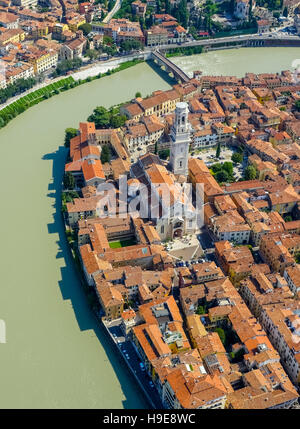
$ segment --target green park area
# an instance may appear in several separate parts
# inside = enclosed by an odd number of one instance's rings
[[[5,125],[9,120],[36,104],[60,92],[60,90],[64,90],[68,88],[74,81],[73,77],[69,77],[52,83],[44,87],[30,93],[20,98],[16,101],[10,104],[4,108],[0,111],[0,127]]]
[[[111,248],[119,248],[124,247],[131,246],[136,244],[135,240],[131,239],[126,239],[128,240],[120,240],[112,242],[109,243],[109,244]]]
[[[74,82],[74,79],[71,77],[67,77],[69,78],[62,79],[56,82],[54,82],[49,85],[32,92],[12,103],[3,109],[1,110],[1,114],[10,113],[16,110],[20,107],[24,107],[25,108],[30,107],[43,99],[46,94],[56,93],[54,92],[61,89],[67,84]]]

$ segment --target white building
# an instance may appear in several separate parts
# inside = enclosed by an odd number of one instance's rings
[[[38,3],[38,0],[12,0],[13,5],[23,7],[23,8],[36,7]]]
[[[285,268],[284,274],[284,278],[285,278],[288,284],[291,291],[295,294],[299,292],[300,290],[300,269],[299,265],[294,265],[296,266],[290,266]]]
[[[218,138],[217,134],[213,133],[211,127],[207,128],[205,128],[196,132],[193,137],[193,148],[196,149],[208,148],[216,146]]]
[[[16,81],[20,79],[27,79],[31,77],[34,77],[34,68],[31,64],[20,61],[16,63],[8,66],[5,72],[7,84],[12,84]]]
[[[297,34],[300,34],[300,14],[297,14],[297,12],[294,16],[294,25],[297,31]]]
[[[298,314],[299,310],[292,311],[288,309],[283,309],[275,307],[271,308],[264,308],[260,316],[260,322],[263,328],[266,332],[272,344],[280,355],[283,366],[291,379],[296,385],[300,380],[300,318]]]
[[[192,145],[193,149],[197,149],[208,148],[215,146],[219,143],[224,145],[230,142],[235,134],[235,130],[233,128],[218,122],[195,132],[193,136],[193,141]]]
[[[245,20],[249,18],[250,5],[250,1],[248,0],[238,0],[235,2],[234,15],[235,17],[241,20]],[[253,10],[255,6],[255,2],[253,0],[252,5],[252,10]]]
[[[212,226],[213,232],[217,239],[222,241],[226,240],[240,244],[246,244],[249,242],[250,234],[251,229],[250,229],[249,225],[245,223],[244,219],[240,216],[235,209],[220,216],[216,217],[212,219]]]

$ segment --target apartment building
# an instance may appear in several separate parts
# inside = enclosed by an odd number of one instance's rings
[[[290,289],[294,294],[298,294],[300,290],[300,268],[299,264],[294,264],[296,265],[289,266],[285,268],[283,275],[287,282]]]
[[[300,381],[300,331],[299,327],[300,325],[299,308],[296,304],[294,308],[281,308],[280,304],[264,308],[260,318],[262,325],[266,331],[269,338],[273,345],[280,355],[283,365],[294,384],[298,384]]]
[[[212,226],[212,230],[217,239],[221,241],[227,240],[239,244],[246,244],[249,242],[251,229],[249,226],[235,209],[220,216],[214,217],[211,221]]]

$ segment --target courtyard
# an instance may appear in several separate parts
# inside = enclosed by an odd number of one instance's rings
[[[170,256],[177,260],[188,261],[199,258],[203,257],[203,250],[198,239],[196,235],[186,235],[185,237],[179,238],[174,239],[165,243],[165,247],[168,252]]]
[[[117,248],[125,247],[135,245],[136,243],[136,241],[132,239],[129,239],[125,240],[121,240],[110,242],[109,243],[110,248],[116,249]]]
[[[190,157],[197,158],[203,160],[207,167],[210,168],[214,164],[218,163],[222,164],[225,162],[232,162],[232,155],[237,152],[237,148],[230,146],[221,146],[220,158],[216,158],[216,147],[212,147],[207,149],[195,150],[190,153]],[[233,172],[235,180],[239,180],[243,175],[244,170],[247,165],[247,156],[245,152],[243,155],[243,162],[240,164],[233,164]]]

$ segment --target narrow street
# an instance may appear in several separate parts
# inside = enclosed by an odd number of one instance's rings
[[[152,399],[151,400],[156,409],[162,409],[163,407],[158,393],[155,387],[151,378],[146,371],[144,366],[133,344],[129,339],[125,337],[123,332],[120,326],[120,319],[107,323],[107,327],[110,334],[115,344],[119,349],[120,354],[126,363],[131,369],[139,380],[145,391],[147,397]]]

